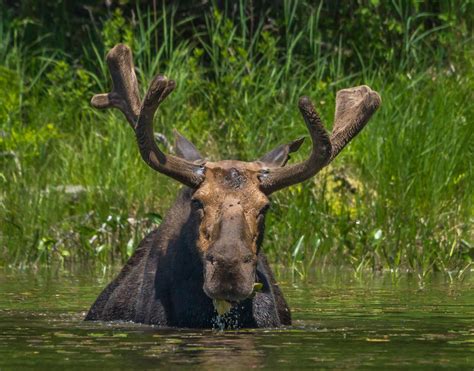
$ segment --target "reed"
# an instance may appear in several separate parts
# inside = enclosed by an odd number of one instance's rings
[[[42,35],[28,44],[22,36],[23,25],[13,25],[4,17],[0,26],[0,153],[0,261],[5,265],[47,264],[57,260],[69,265],[82,262],[108,265],[117,260],[126,260],[144,234],[157,226],[173,200],[179,186],[143,166],[132,134],[122,117],[111,112],[96,112],[87,103],[94,92],[106,91],[107,72],[103,59],[109,45],[122,40],[133,46],[141,87],[158,71],[177,80],[177,88],[161,109],[154,128],[170,139],[173,127],[181,131],[211,158],[255,159],[273,146],[306,134],[296,106],[297,98],[305,93],[315,100],[327,127],[331,128],[336,90],[365,83],[380,92],[384,104],[369,124],[335,162],[314,179],[275,194],[268,218],[264,249],[273,261],[292,266],[294,273],[304,277],[312,268],[330,265],[350,265],[357,271],[364,269],[408,269],[424,275],[435,270],[463,272],[470,265],[474,254],[472,244],[472,106],[473,66],[467,40],[461,40],[454,62],[446,63],[446,51],[424,46],[433,33],[455,32],[446,25],[422,32],[423,15],[404,14],[398,2],[404,45],[397,59],[377,63],[361,45],[350,47],[356,54],[356,64],[345,62],[347,45],[342,37],[329,47],[322,40],[320,24],[321,7],[309,8],[304,27],[296,16],[302,12],[297,2],[286,2],[278,32],[272,32],[263,21],[250,26],[241,0],[238,23],[217,11],[206,13],[204,27],[195,28],[192,39],[180,37],[182,30],[193,27],[193,17],[177,20],[172,8],[164,7],[157,16],[138,10],[134,25],[117,12],[98,28],[91,28],[80,61],[57,49],[42,46],[42,40],[55,35]],[[302,159],[309,150],[307,143],[293,159]]]

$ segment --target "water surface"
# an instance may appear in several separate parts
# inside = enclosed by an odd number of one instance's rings
[[[430,369],[442,367],[473,370],[474,364],[474,279],[472,274],[462,281],[450,282],[442,275],[432,277],[421,285],[418,279],[413,275],[369,274],[356,278],[351,272],[327,271],[315,273],[308,282],[293,282],[289,275],[281,274],[280,282],[292,310],[294,324],[291,328],[228,331],[163,329],[128,323],[91,323],[82,321],[87,310],[98,294],[111,278],[111,273],[48,271],[28,272],[0,270],[0,369],[15,369],[28,367],[47,368],[97,368],[104,367],[117,369],[144,368],[240,369],[259,368],[282,369],[321,368],[421,368]]]

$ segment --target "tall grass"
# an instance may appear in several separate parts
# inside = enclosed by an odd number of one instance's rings
[[[473,179],[472,174],[472,59],[459,57],[456,65],[446,63],[442,52],[423,52],[428,33],[421,32],[412,16],[401,13],[405,44],[399,59],[376,65],[367,52],[353,47],[359,57],[355,67],[344,62],[346,45],[341,37],[330,48],[322,42],[319,30],[320,8],[313,8],[304,27],[295,21],[297,2],[284,2],[282,32],[274,33],[262,21],[250,28],[240,2],[240,22],[234,22],[217,11],[205,15],[205,28],[195,29],[193,39],[178,38],[179,29],[192,27],[192,18],[176,22],[171,8],[163,8],[158,17],[138,11],[136,26],[127,23],[118,12],[100,29],[92,30],[82,60],[75,60],[58,51],[41,49],[41,39],[34,45],[21,45],[21,26],[2,25],[0,80],[1,155],[0,190],[0,258],[4,265],[44,264],[54,260],[108,264],[116,259],[125,260],[146,232],[157,226],[171,203],[179,186],[143,165],[131,131],[119,113],[94,111],[88,104],[91,94],[108,90],[108,74],[104,61],[107,46],[123,40],[133,47],[142,92],[154,73],[164,73],[177,81],[177,89],[161,107],[154,128],[169,138],[173,127],[181,131],[212,159],[236,158],[253,161],[274,146],[307,134],[295,105],[302,94],[311,96],[330,129],[336,90],[365,83],[380,92],[384,104],[365,129],[327,169],[313,179],[275,194],[267,222],[265,250],[274,261],[292,265],[295,273],[303,275],[312,267],[337,264],[350,265],[356,270],[367,268],[407,269],[418,272],[464,270],[473,257],[471,220]],[[298,161],[308,156],[308,143],[291,160]],[[430,32],[447,32],[444,26]]]

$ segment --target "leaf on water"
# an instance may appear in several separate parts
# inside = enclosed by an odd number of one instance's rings
[[[224,351],[228,349],[225,347],[220,348],[218,347],[214,347],[208,346],[210,347],[202,346],[187,346],[186,345],[185,350],[194,351],[219,351],[221,350]]]
[[[386,338],[366,338],[366,341],[369,342],[381,343],[382,342],[390,342],[390,339]]]
[[[89,333],[88,336],[93,337],[103,337],[107,335],[104,333]]]
[[[232,304],[224,300],[217,299],[213,299],[214,308],[215,308],[217,312],[220,316],[225,314],[229,312],[232,306]]]
[[[117,333],[113,334],[113,337],[116,338],[124,338],[128,337],[128,334],[126,333]]]
[[[64,338],[69,338],[76,337],[76,335],[70,333],[60,332],[54,332],[54,336]]]
[[[462,344],[474,344],[474,339],[468,339],[466,340],[456,340],[446,342],[449,344],[459,345]]]
[[[165,339],[165,341],[167,344],[181,344],[183,341],[181,339],[177,338],[169,338]]]

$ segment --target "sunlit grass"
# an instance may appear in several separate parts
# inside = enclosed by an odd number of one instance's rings
[[[314,100],[328,128],[332,125],[335,93],[339,89],[364,83],[381,93],[383,104],[366,128],[327,169],[313,179],[280,192],[273,197],[273,207],[268,217],[264,249],[273,260],[291,266],[296,274],[305,275],[312,267],[336,264],[350,265],[357,271],[365,268],[408,269],[420,272],[459,270],[470,264],[473,252],[470,222],[472,215],[472,69],[458,65],[455,73],[438,61],[423,59],[419,38],[407,38],[406,60],[380,66],[362,59],[358,69],[345,70],[340,47],[322,52],[317,34],[318,14],[313,14],[306,29],[292,32],[292,8],[285,8],[287,33],[284,41],[258,27],[252,36],[244,23],[236,25],[218,13],[207,15],[206,31],[198,30],[192,43],[175,38],[170,14],[165,14],[155,23],[148,14],[141,14],[132,41],[142,92],[155,72],[164,73],[177,81],[177,89],[163,104],[155,121],[155,129],[171,138],[172,129],[176,127],[212,159],[236,158],[246,160],[256,159],[274,146],[308,134],[296,106],[299,95],[308,95]],[[179,186],[145,166],[140,159],[132,132],[119,113],[93,111],[88,102],[92,94],[109,89],[103,41],[85,48],[84,61],[80,66],[73,65],[59,53],[31,52],[28,47],[19,45],[10,51],[7,43],[1,44],[0,88],[3,92],[0,114],[1,119],[0,224],[1,261],[5,264],[45,263],[57,259],[67,262],[97,262],[107,264],[116,259],[125,260],[145,233],[155,227],[171,204]],[[310,150],[307,142],[291,161],[302,160]],[[309,55],[299,55],[295,52],[303,41],[309,42]],[[160,35],[159,50],[154,50],[156,33]]]

